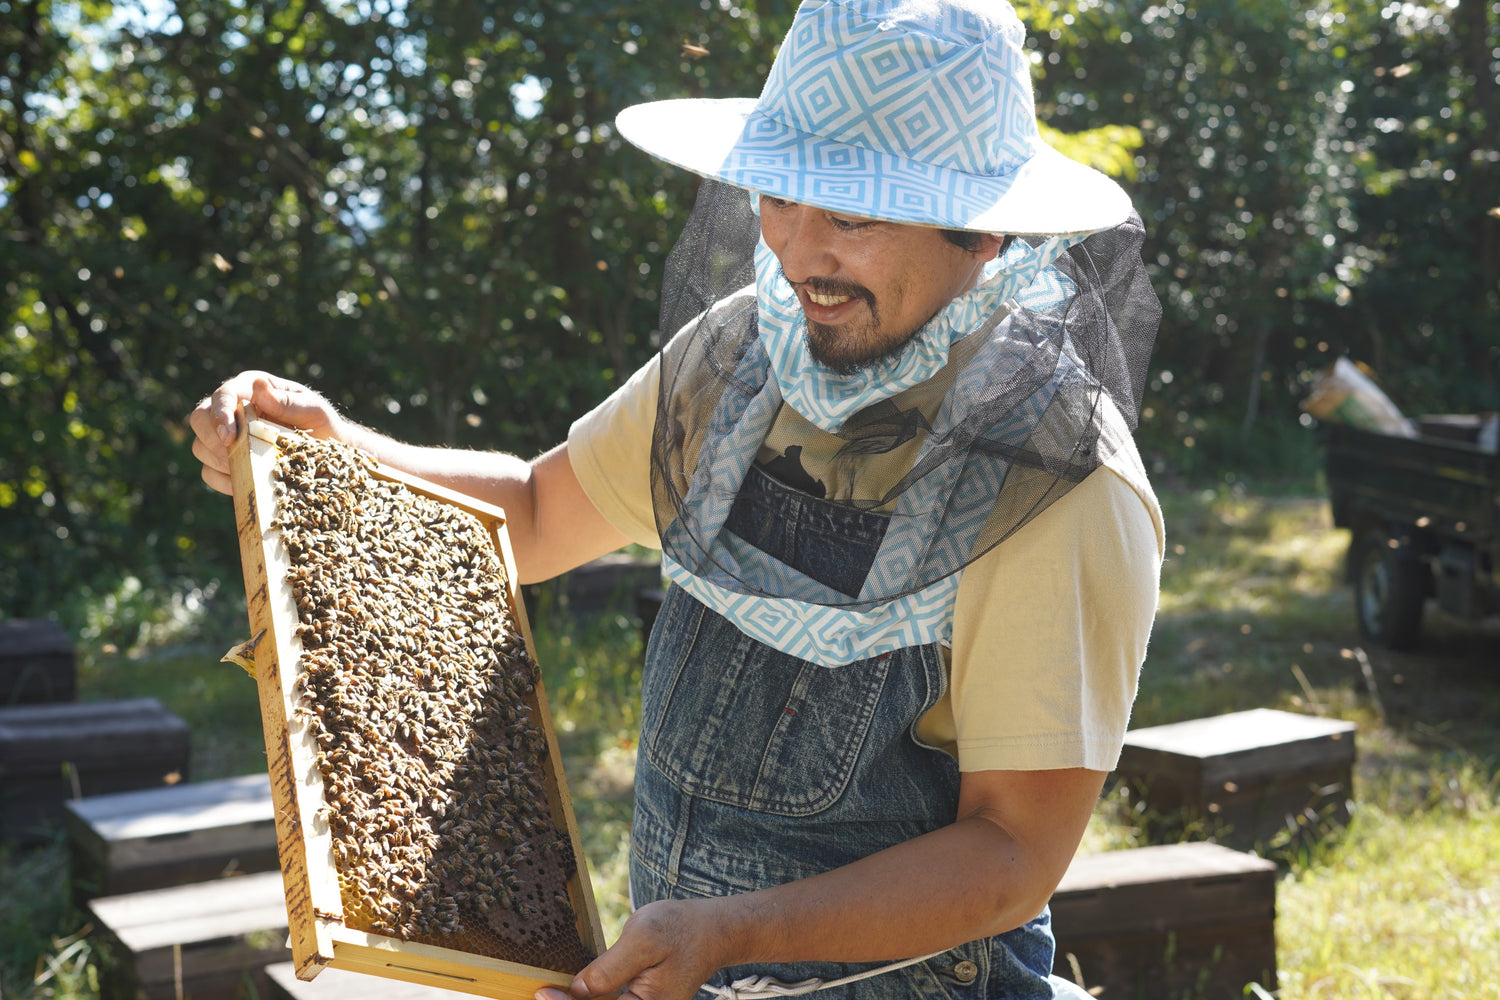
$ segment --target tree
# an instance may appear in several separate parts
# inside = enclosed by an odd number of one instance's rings
[[[1363,70],[1350,84],[1349,117],[1357,134],[1363,185],[1354,202],[1362,233],[1356,280],[1350,282],[1358,326],[1343,340],[1348,349],[1368,358],[1407,413],[1496,409],[1500,404],[1500,219],[1492,212],[1500,200],[1500,170],[1496,170],[1500,115],[1496,100],[1496,79],[1500,72],[1500,16],[1491,2],[1462,0],[1456,3],[1401,3],[1366,13],[1350,45],[1351,57]]]
[[[691,201],[692,180],[623,145],[611,127],[615,111],[639,99],[686,94],[742,94],[745,80],[761,79],[792,11],[783,3],[659,7],[597,1],[515,7],[445,2],[281,5],[184,0],[162,15],[124,4],[71,7],[0,0],[5,126],[0,216],[9,238],[0,249],[0,308],[12,333],[0,347],[6,446],[0,472],[0,534],[13,557],[0,573],[0,604],[13,614],[46,612],[78,588],[135,572],[170,581],[237,561],[228,509],[194,482],[181,419],[197,398],[231,370],[260,366],[313,380],[355,417],[420,441],[531,451],[562,438],[569,422],[643,361],[654,345],[656,271]]]

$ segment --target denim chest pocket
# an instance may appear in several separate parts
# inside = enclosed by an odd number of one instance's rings
[[[871,727],[890,668],[889,657],[860,661],[838,668],[821,667],[756,642],[677,587],[671,587],[653,632],[643,682],[641,749],[655,767],[687,793],[729,805],[782,816],[809,816],[829,809],[846,789]]]

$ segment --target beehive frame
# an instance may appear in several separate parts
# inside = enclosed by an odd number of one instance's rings
[[[281,435],[300,433],[258,418],[252,409],[239,414],[240,433],[230,450],[234,500],[252,636],[259,636],[253,653],[276,817],[278,852],[286,891],[291,947],[298,978],[311,979],[328,966],[505,1000],[528,1000],[541,985],[567,986],[573,973],[539,968],[349,927],[345,922],[331,833],[317,817],[326,804],[311,733],[294,719],[297,696],[293,687],[302,654],[296,602],[286,581],[290,563],[273,522],[275,507],[274,477]],[[538,677],[530,709],[545,734],[548,809],[559,832],[565,829],[577,863],[567,893],[583,947],[598,955],[604,948],[603,935],[543,687]],[[483,525],[504,566],[509,611],[529,651],[535,648],[520,593],[503,510],[376,463],[370,474],[471,514]]]

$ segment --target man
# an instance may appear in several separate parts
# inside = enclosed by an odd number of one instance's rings
[[[382,461],[504,507],[521,577],[542,580],[632,541],[660,547],[672,586],[648,647],[631,863],[632,914],[615,945],[574,979],[572,994],[666,1000],[708,993],[742,999],[826,987],[825,997],[1081,997],[1081,990],[1049,975],[1054,951],[1045,905],[1075,851],[1122,741],[1154,611],[1163,541],[1159,510],[1128,434],[1159,311],[1139,262],[1140,226],[1118,186],[1039,142],[1022,28],[1008,5],[989,0],[805,0],[757,101],[672,101],[627,108],[616,124],[635,145],[711,179],[669,265],[662,330],[679,331],[654,360],[571,430],[568,442],[534,460],[407,446],[347,421],[311,389],[254,371],[229,380],[191,415],[205,482],[225,492],[236,405],[250,399],[265,416],[368,449]]]

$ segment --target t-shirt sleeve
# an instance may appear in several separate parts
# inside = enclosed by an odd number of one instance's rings
[[[955,606],[950,691],[956,754],[962,771],[1082,767],[1109,772],[1118,761],[1157,604],[1164,538],[1159,507],[1143,474],[1102,466],[1012,536],[966,569]]]
[[[650,477],[650,451],[659,383],[659,356],[655,356],[609,397],[571,425],[567,441],[569,461],[586,495],[608,522],[634,542],[650,548],[660,548],[652,505]]]

